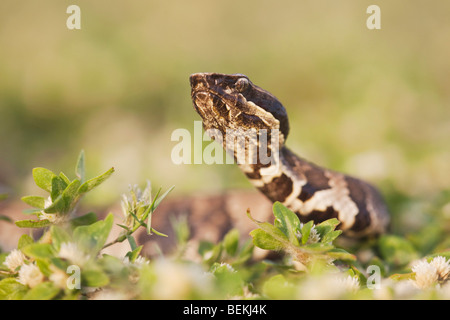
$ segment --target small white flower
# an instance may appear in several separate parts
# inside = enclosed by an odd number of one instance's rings
[[[20,269],[18,279],[18,281],[24,285],[28,285],[31,289],[32,288],[43,282],[44,278],[44,276],[39,269],[35,264],[24,264]]]
[[[318,300],[339,299],[344,298],[349,294],[355,293],[359,290],[360,286],[358,278],[339,273],[329,273],[321,275],[316,275],[306,278],[306,279],[299,288],[298,297],[299,299]]]
[[[306,243],[307,244],[317,243],[321,241],[320,235],[315,227],[315,225],[314,224],[310,230],[310,233]],[[301,240],[302,236],[301,229],[302,229],[304,225],[302,222],[300,225],[300,231],[299,229],[296,234],[296,235],[299,240]]]
[[[414,297],[416,295],[420,293],[420,290],[413,280],[399,280],[401,281],[396,281],[392,283],[392,289],[393,297],[396,299],[410,299]]]
[[[10,252],[10,254],[5,258],[4,265],[5,265],[12,271],[14,271],[23,264],[26,258],[24,255],[20,250],[15,249]]]
[[[142,256],[140,256],[136,258],[134,262],[135,265],[141,266],[145,264],[149,264],[149,261],[145,258]]]
[[[235,273],[236,271],[230,264],[223,262],[222,262],[219,267],[225,267],[227,270],[228,271],[232,273]]]
[[[62,270],[58,268],[53,265],[50,265],[50,269],[52,272],[53,273],[49,276],[49,280],[53,282],[57,287],[64,289],[67,287],[68,274]]]
[[[142,266],[146,264],[149,264],[149,261],[145,258],[143,256],[139,256],[133,261],[135,262],[130,262],[129,258],[128,256],[123,259],[124,264],[131,266],[141,267]]]
[[[56,214],[52,214],[46,213],[43,211],[41,211],[41,214],[39,216],[39,220],[48,220],[48,221],[53,223],[55,222],[57,217]]]
[[[125,223],[128,227],[132,227],[134,224],[134,217],[130,213],[137,215],[140,208],[151,205],[151,186],[149,181],[147,181],[147,184],[144,190],[140,189],[137,185],[131,186],[131,184],[129,188],[130,190],[128,195],[124,194],[122,197],[121,206],[123,214],[125,218]]]
[[[166,260],[156,260],[153,264],[153,268],[157,280],[154,286],[153,296],[162,300],[180,300],[189,298],[194,291],[200,291],[204,293],[208,292],[213,278],[210,273],[204,273],[202,269],[197,265],[187,265]]]
[[[415,274],[414,285],[420,289],[424,289],[445,281],[449,278],[450,274],[450,265],[446,258],[441,256],[436,256],[429,264],[426,260],[422,260],[413,265],[412,270]]]
[[[50,195],[44,202],[44,208],[46,208],[50,207],[53,203]]]
[[[81,250],[78,248],[77,244],[70,242],[68,243],[62,243],[58,254],[59,257],[62,258],[69,260],[71,262],[80,266],[82,265],[89,260],[90,256],[86,254]]]
[[[319,234],[316,229],[314,225],[311,229],[310,234],[308,239],[307,244],[316,243],[318,243],[321,239]]]
[[[44,205],[44,207],[45,209],[40,211],[40,213],[38,216],[39,220],[47,220],[53,223],[55,222],[57,217],[56,214],[50,214],[45,212],[44,210],[47,208],[49,208],[53,203],[51,198],[50,196],[45,200]]]
[[[355,292],[359,290],[360,286],[358,277],[356,277],[348,275],[347,277],[339,277],[337,281],[344,287],[346,291],[351,292]]]
[[[430,263],[430,265],[434,266],[438,275],[438,281],[446,281],[450,274],[450,265],[448,261],[446,261],[446,258],[441,256],[436,256]]]
[[[439,277],[436,267],[430,264],[425,260],[421,260],[412,267],[412,271],[415,272],[415,276],[414,285],[419,288],[422,289],[428,288],[434,285],[437,281]]]
[[[130,207],[129,200],[126,194],[123,194],[122,197],[121,206],[124,217],[127,218],[129,217]]]

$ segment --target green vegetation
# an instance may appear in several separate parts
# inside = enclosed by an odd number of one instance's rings
[[[424,227],[421,232],[404,237],[388,234],[371,241],[364,240],[352,245],[340,245],[341,231],[335,229],[338,223],[334,218],[315,225],[311,222],[303,224],[293,212],[277,202],[273,206],[274,224],[254,220],[248,211],[248,216],[256,225],[250,233],[252,241],[243,242],[238,230],[230,230],[220,243],[201,242],[198,249],[201,263],[186,260],[183,253],[189,237],[189,229],[185,221],[178,221],[174,226],[179,250],[173,254],[151,259],[141,256],[142,246],[137,245],[132,233],[143,227],[154,236],[166,236],[152,227],[151,218],[160,203],[172,189],[159,196],[159,191],[152,197],[149,185],[143,190],[136,187],[122,200],[123,220],[119,225],[124,231],[107,244],[114,221],[112,213],[100,220],[93,212],[82,215],[76,212],[76,205],[83,196],[105,181],[114,172],[113,168],[92,179],[85,179],[84,153],[82,151],[76,166],[76,179],[70,180],[64,172],[58,175],[47,169],[35,167],[33,174],[36,185],[48,193],[49,197],[27,196],[21,199],[33,207],[27,214],[35,215],[37,219],[15,221],[17,227],[42,229],[44,234],[36,239],[26,234],[21,237],[16,249],[0,254],[0,299],[232,299],[337,299],[450,298],[450,239],[445,231],[449,224],[448,218],[436,214],[434,223]],[[131,248],[122,258],[102,253],[103,249],[126,240]],[[278,258],[268,260],[254,259],[255,247],[278,254]],[[428,230],[433,225],[438,229]],[[434,208],[439,212],[439,204]]]

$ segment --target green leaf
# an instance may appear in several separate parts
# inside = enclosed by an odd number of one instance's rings
[[[127,231],[132,232],[128,226],[122,224],[118,224],[116,225],[126,230]]]
[[[240,273],[233,269],[230,265],[216,262],[211,266],[211,272],[214,276],[217,281],[220,288],[220,292],[227,296],[242,295],[242,288],[244,282]]]
[[[342,249],[338,248],[334,248],[327,252],[327,255],[336,260],[352,261],[356,261],[356,256]]]
[[[281,299],[283,300],[292,299],[296,296],[296,292],[297,288],[293,284],[289,283],[283,275],[279,274],[272,277],[265,282],[263,286],[263,294],[271,299]]]
[[[45,207],[45,199],[44,197],[36,196],[25,196],[21,198],[22,201],[35,208],[42,209],[46,208]]]
[[[177,244],[180,245],[187,243],[190,237],[190,230],[187,218],[188,217],[184,214],[179,216],[176,219],[174,215],[172,215],[169,217],[172,228],[174,230],[177,241]]]
[[[323,221],[315,226],[315,227],[321,239],[324,239],[328,233],[334,231],[336,227],[340,224],[340,221],[338,219],[334,218]]]
[[[137,245],[133,236],[129,234],[126,235],[126,236],[129,243],[132,251],[136,249],[137,247]]]
[[[152,205],[152,211],[156,210],[156,209],[164,198],[176,187],[174,186],[172,186],[162,195],[158,197],[155,197],[154,203]]]
[[[140,225],[146,227],[147,227],[147,225],[144,221],[140,219],[131,211],[128,213],[134,218],[135,222],[136,222]]]
[[[279,229],[269,224],[263,229],[256,229],[250,232],[253,239],[253,244],[261,249],[278,251],[283,249],[287,247],[289,242],[284,233],[282,233]],[[265,231],[270,229],[269,225],[272,227],[270,232]]]
[[[69,185],[71,181],[70,180],[63,172],[60,172],[59,177],[68,185]]]
[[[0,221],[5,221],[11,223],[13,223],[13,221],[10,217],[2,215],[0,215]]]
[[[415,273],[413,272],[410,273],[400,274],[399,273],[393,274],[388,278],[394,280],[396,281],[409,280],[414,280],[415,278]]]
[[[51,244],[41,243],[33,243],[31,244],[26,246],[21,249],[24,254],[32,258],[39,259],[51,258],[55,255],[55,251],[52,246]]]
[[[81,246],[79,247],[88,251],[92,250],[96,253],[100,251],[104,245],[108,237],[112,227],[114,219],[113,215],[109,214],[104,220],[101,220],[87,226],[80,226],[76,228],[73,233],[73,237],[76,242]]]
[[[129,273],[128,266],[124,265],[123,259],[113,256],[107,254],[103,254],[97,261],[99,266],[110,278],[115,280],[119,277],[124,280],[128,277]],[[132,253],[128,252],[126,256],[130,256],[128,255]],[[137,255],[133,260],[129,259],[134,262]],[[113,285],[117,285],[116,281]]]
[[[86,181],[79,187],[78,192],[80,194],[88,192],[99,185],[103,182],[108,178],[109,178],[114,171],[114,168],[112,168],[107,171],[101,175],[99,176]]]
[[[52,265],[63,271],[67,273],[67,269],[71,264],[72,263],[64,258],[64,259],[58,257],[54,257],[49,260]]]
[[[319,241],[322,243],[332,243],[342,232],[342,230],[334,230],[325,234],[325,236]]]
[[[104,272],[99,268],[90,268],[92,269],[87,269],[82,271],[81,274],[81,282],[83,286],[92,287],[100,287],[105,286],[110,282],[109,278],[105,272]]]
[[[254,249],[255,247],[252,240],[248,239],[250,240],[248,240],[244,242],[239,250],[235,260],[233,260],[232,265],[234,266],[238,266],[245,263],[250,260],[253,256]]]
[[[247,214],[251,220],[257,224],[259,228],[254,230],[250,232],[251,237],[252,235],[254,245],[263,249],[270,250],[274,250],[278,251],[288,247],[290,243],[285,233],[283,233],[280,229],[269,223],[265,222],[260,222],[252,218],[249,211],[247,211]]]
[[[152,215],[154,211],[154,206],[161,189],[159,189],[152,202],[150,206],[149,205],[145,211],[144,211],[142,215],[142,219],[144,220],[148,217],[146,225],[147,233],[147,234],[151,234],[152,228],[151,226],[152,222]]]
[[[24,234],[19,238],[18,245],[18,249],[22,249],[24,247],[34,243],[33,237],[32,239],[28,234]]]
[[[84,182],[85,180],[85,157],[84,150],[81,150],[77,161],[75,173],[78,178],[81,182]]]
[[[279,202],[275,202],[273,206],[273,211],[276,221],[276,225],[288,238],[290,242],[296,246],[299,246],[299,241],[297,237],[298,232],[300,229],[300,221],[297,215]]]
[[[43,274],[47,277],[48,277],[53,273],[50,268],[50,259],[36,259],[36,264],[40,270],[42,274]]]
[[[97,216],[94,212],[91,212],[84,215],[75,218],[70,221],[73,228],[74,227],[89,225],[93,223],[98,221],[98,217]]]
[[[339,272],[339,268],[334,265],[329,263],[329,260],[326,255],[322,255],[321,254],[317,255],[314,255],[312,260],[308,264],[309,273],[312,275],[323,275],[327,273],[334,273]]]
[[[157,230],[153,228],[151,228],[150,233],[151,234],[153,233],[159,236],[166,237],[168,237],[168,235],[158,231],[159,230]]]
[[[302,229],[301,230],[302,237],[301,240],[302,244],[306,244],[309,238],[311,230],[314,224],[313,220],[309,221],[305,224],[304,224]]]
[[[8,199],[8,194],[4,193],[0,193],[0,201],[5,200],[7,197]]]
[[[28,289],[28,287],[20,283],[15,279],[17,278],[6,278],[0,281],[0,300],[18,300],[22,299],[25,294],[27,293]]]
[[[55,225],[54,225],[50,227],[50,232],[53,245],[56,250],[59,250],[62,243],[67,243],[71,241],[71,238],[67,231],[62,228]]]
[[[55,176],[52,180],[52,186],[51,197],[52,201],[55,201],[62,193],[66,188],[68,184],[61,178],[59,176]]]
[[[224,237],[223,242],[224,248],[228,255],[233,256],[234,256],[237,251],[239,244],[240,232],[236,229],[231,229]]]
[[[401,266],[405,265],[419,257],[416,251],[410,242],[406,239],[402,237],[394,235],[384,235],[380,237],[378,242],[380,253],[384,260],[388,263],[392,265]]]
[[[152,221],[152,217],[151,213],[148,217],[146,225],[147,234],[150,234],[148,235],[152,234],[152,230],[153,230],[151,226]]]
[[[52,190],[52,181],[53,179],[56,175],[51,171],[47,169],[39,167],[35,168],[34,168],[32,172],[34,180],[37,186],[46,191],[51,192]]]
[[[302,250],[313,253],[321,253],[326,252],[334,248],[334,246],[329,244],[323,243],[310,243],[312,244],[307,244],[301,247],[302,249]]]
[[[16,221],[15,223],[18,227],[23,228],[41,228],[46,227],[52,225],[52,224],[49,220],[45,219],[43,220],[24,220]]]
[[[210,264],[213,263],[218,260],[221,255],[223,249],[221,244],[214,245],[213,243],[206,241],[202,241],[199,243],[198,250],[199,254],[201,255],[204,261],[205,262]]]
[[[39,216],[42,210],[34,208],[35,209],[26,209],[21,212],[25,214],[26,215],[34,215]]]
[[[347,274],[352,277],[356,277],[355,276],[359,279],[359,281],[362,285],[363,283],[367,285],[368,281],[366,275],[357,268],[355,266],[351,265],[349,269],[347,270],[346,274]]]
[[[128,257],[130,262],[134,262],[139,255],[143,247],[142,245],[137,247],[135,247],[132,251],[129,251],[126,255],[126,257]]]
[[[148,217],[146,228],[147,228],[147,234],[151,234],[153,232],[152,231],[160,235],[165,236],[167,236],[154,230],[151,226],[151,220],[153,212],[154,212],[161,202],[174,188],[174,186],[173,186],[167,190],[163,195],[159,196],[161,189],[159,189],[152,202],[145,211],[142,216],[142,220],[144,220]]]
[[[0,253],[0,271],[9,271],[9,268],[4,264],[6,257],[10,254],[5,252],[4,253]]]
[[[440,251],[436,253],[432,254],[428,256],[427,257],[427,258],[429,261],[438,256],[441,256],[447,259],[448,260],[450,260],[450,251],[448,250],[446,251]]]
[[[57,287],[51,282],[43,282],[38,285],[27,292],[27,294],[22,298],[25,300],[49,300],[55,297],[60,291],[61,290]]]
[[[78,195],[77,191],[81,183],[79,180],[75,179],[70,183],[62,193],[54,201],[49,207],[44,210],[47,213],[58,213],[65,214],[69,212],[73,207],[76,201]]]

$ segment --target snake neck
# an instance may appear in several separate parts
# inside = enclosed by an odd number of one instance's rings
[[[377,190],[369,184],[361,180],[318,166],[299,157],[286,147],[282,146],[279,153],[279,159],[269,165],[256,164],[252,165],[239,165],[251,183],[272,201],[279,201],[292,210],[296,212],[302,222],[312,220],[317,223],[336,217],[341,223],[339,228],[346,231],[347,235],[362,236],[369,234],[376,234],[384,231],[388,220],[388,214],[381,197]]]
[[[292,206],[296,199],[304,201],[308,200],[318,191],[328,188],[328,179],[326,175],[327,170],[319,167],[297,156],[285,146],[281,146],[277,158],[274,152],[273,162],[268,165],[259,163],[253,164],[239,164],[239,166],[252,184],[260,190],[272,201],[278,201],[288,206]]]

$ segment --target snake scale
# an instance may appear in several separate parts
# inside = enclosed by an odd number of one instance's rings
[[[224,138],[218,140],[227,152],[233,155],[240,168],[252,184],[273,202],[279,201],[296,213],[303,223],[312,220],[316,223],[332,218],[337,218],[340,222],[338,227],[349,237],[373,236],[385,232],[389,223],[389,214],[385,202],[377,189],[365,181],[331,170],[319,166],[299,157],[286,147],[285,142],[290,129],[286,110],[276,97],[269,92],[253,84],[247,76],[241,74],[195,73],[190,76],[191,94],[194,107],[202,119],[204,129],[208,132],[219,132]],[[244,148],[246,159],[256,159],[256,161],[242,161],[242,156],[235,144],[230,145],[230,140],[225,138],[229,131],[238,136],[256,132],[256,139],[249,138]],[[275,161],[265,161],[261,155],[262,148]],[[256,158],[247,156],[257,154]]]

